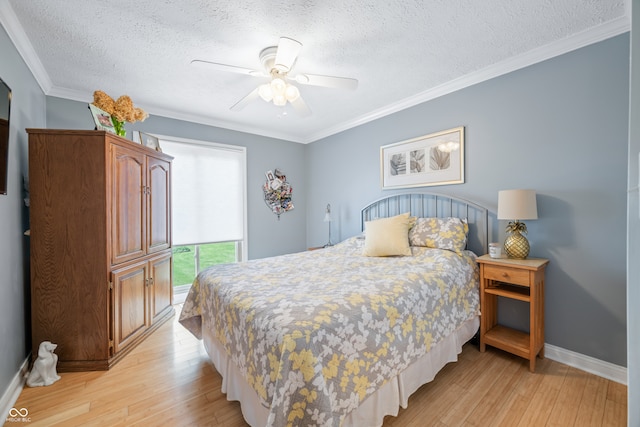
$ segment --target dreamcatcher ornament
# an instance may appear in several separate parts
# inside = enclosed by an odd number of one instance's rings
[[[279,169],[275,169],[275,172],[270,170],[265,173],[266,177],[266,181],[263,186],[264,200],[266,204],[279,219],[281,214],[295,208],[292,202],[292,187],[286,179],[286,177]]]

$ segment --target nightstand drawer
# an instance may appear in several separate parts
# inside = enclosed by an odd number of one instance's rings
[[[518,268],[514,268],[503,266],[497,266],[485,264],[484,269],[484,278],[498,281],[502,281],[507,283],[520,285],[530,287],[529,271]]]

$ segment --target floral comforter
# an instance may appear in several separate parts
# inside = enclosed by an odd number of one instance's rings
[[[443,338],[454,331],[464,322],[479,314],[478,272],[474,254],[466,252],[461,255],[446,250],[412,247],[412,257],[366,257],[362,255],[363,240],[352,238],[335,246],[324,249],[213,267],[199,274],[192,287],[181,312],[180,322],[198,338],[202,338],[202,328],[210,328],[270,412],[268,424],[272,426],[296,426],[300,425],[339,426],[342,419],[364,399],[427,352]]]

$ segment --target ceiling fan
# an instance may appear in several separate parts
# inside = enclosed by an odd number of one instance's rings
[[[268,83],[261,84],[231,107],[232,111],[239,111],[252,102],[260,98],[277,106],[285,106],[288,101],[300,116],[307,116],[312,113],[310,109],[302,98],[297,87],[289,82],[294,82],[300,84],[351,90],[357,89],[358,82],[356,79],[303,73],[290,74],[303,45],[299,42],[286,37],[281,37],[277,46],[267,47],[260,52],[259,57],[263,70],[257,70],[202,60],[192,60],[191,64],[214,70],[237,73],[260,77],[266,77],[270,79]]]

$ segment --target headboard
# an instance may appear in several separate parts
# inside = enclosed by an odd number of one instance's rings
[[[378,218],[383,218],[409,212],[411,216],[422,217],[455,217],[467,219],[469,226],[467,249],[471,250],[478,255],[488,254],[488,236],[489,230],[488,209],[472,202],[462,199],[434,193],[398,193],[377,200],[361,209],[361,230],[364,230],[365,222]]]

